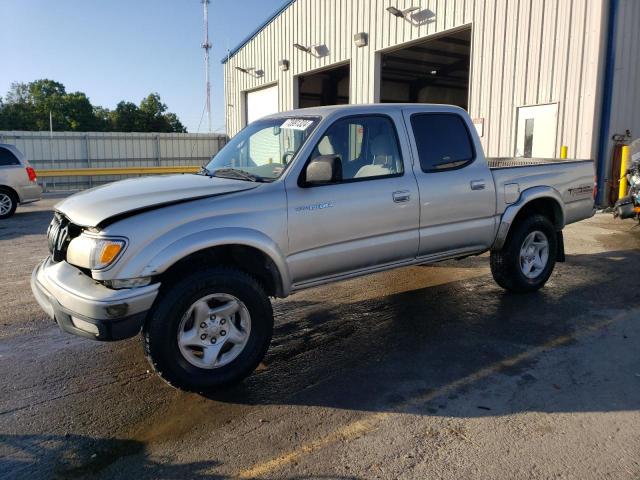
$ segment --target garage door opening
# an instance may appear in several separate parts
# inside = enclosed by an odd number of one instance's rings
[[[441,36],[398,50],[383,54],[381,60],[381,82],[380,101],[384,103],[395,102],[451,104],[467,109],[468,103],[471,38],[471,27],[451,34]]]
[[[350,65],[344,65],[342,66],[306,75],[300,75],[298,78],[298,108],[317,107],[315,106],[349,104],[350,74]]]

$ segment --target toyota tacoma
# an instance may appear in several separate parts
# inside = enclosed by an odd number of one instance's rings
[[[550,277],[556,262],[564,261],[563,227],[593,215],[594,166],[592,161],[514,158],[486,159],[473,123],[464,109],[444,105],[390,104],[322,107],[275,114],[250,124],[232,139],[199,173],[129,179],[77,193],[57,204],[48,232],[49,254],[34,270],[31,283],[35,298],[64,331],[96,340],[121,340],[141,333],[144,350],[154,370],[170,384],[182,389],[201,392],[210,391],[243,379],[254,370],[268,350],[274,325],[270,297],[283,298],[303,289],[389,269],[489,253],[494,281],[512,293],[538,291]]]

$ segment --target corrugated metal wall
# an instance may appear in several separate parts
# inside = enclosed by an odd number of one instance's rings
[[[226,136],[218,134],[148,133],[94,132],[85,133],[69,132],[55,132],[51,135],[47,132],[9,131],[0,131],[0,143],[14,144],[21,150],[36,169],[97,168],[145,167],[150,166],[197,166],[207,162],[226,142]],[[91,184],[100,184],[124,178],[124,176],[102,176],[91,179],[87,177],[58,177],[47,179],[47,189],[52,190],[75,190],[85,188]]]
[[[604,0],[297,0],[232,57],[225,67],[227,130],[233,136],[243,125],[243,92],[277,82],[280,88],[279,104],[282,111],[294,108],[296,93],[294,86],[295,75],[346,62],[351,64],[351,103],[376,102],[378,89],[377,59],[380,51],[466,25],[473,25],[473,32],[469,108],[471,116],[485,119],[485,133],[482,140],[489,156],[508,156],[514,154],[517,106],[559,102],[557,148],[568,144],[570,157],[591,158],[595,156],[596,129],[599,121],[599,90],[604,28],[606,13]],[[419,26],[393,16],[385,10],[390,5],[401,9],[416,5],[433,13],[432,19]],[[304,45],[325,44],[330,52],[325,58],[316,58],[293,47],[295,41]],[[357,49],[352,36],[359,32],[369,33],[369,46]],[[259,79],[237,71],[234,67],[264,69],[265,75]],[[288,72],[279,71],[277,62],[288,58],[291,66]]]
[[[618,14],[616,20],[616,44],[615,67],[613,81],[611,120],[609,135],[609,147],[606,152],[610,155],[613,144],[610,140],[613,134],[624,134],[626,130],[630,130],[633,139],[640,138],[640,0],[619,0]],[[607,168],[607,179],[610,173]]]

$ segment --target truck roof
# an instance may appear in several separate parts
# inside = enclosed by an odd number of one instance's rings
[[[376,103],[372,104],[358,104],[336,105],[313,107],[292,110],[276,113],[263,117],[267,119],[271,118],[288,117],[297,115],[325,117],[337,112],[344,113],[354,112],[352,114],[377,113],[395,111],[405,108],[414,108],[418,107],[428,111],[442,112],[461,113],[468,114],[465,110],[457,106],[440,104],[416,103]]]

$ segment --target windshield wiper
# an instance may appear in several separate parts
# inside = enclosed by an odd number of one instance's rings
[[[205,175],[210,177],[212,176],[211,172],[207,169],[205,165],[202,165],[200,169],[197,173],[199,175]]]
[[[230,178],[249,181],[254,182],[264,182],[265,180],[261,177],[252,174],[243,170],[232,168],[221,168],[217,169],[210,174],[213,176],[223,178]]]

